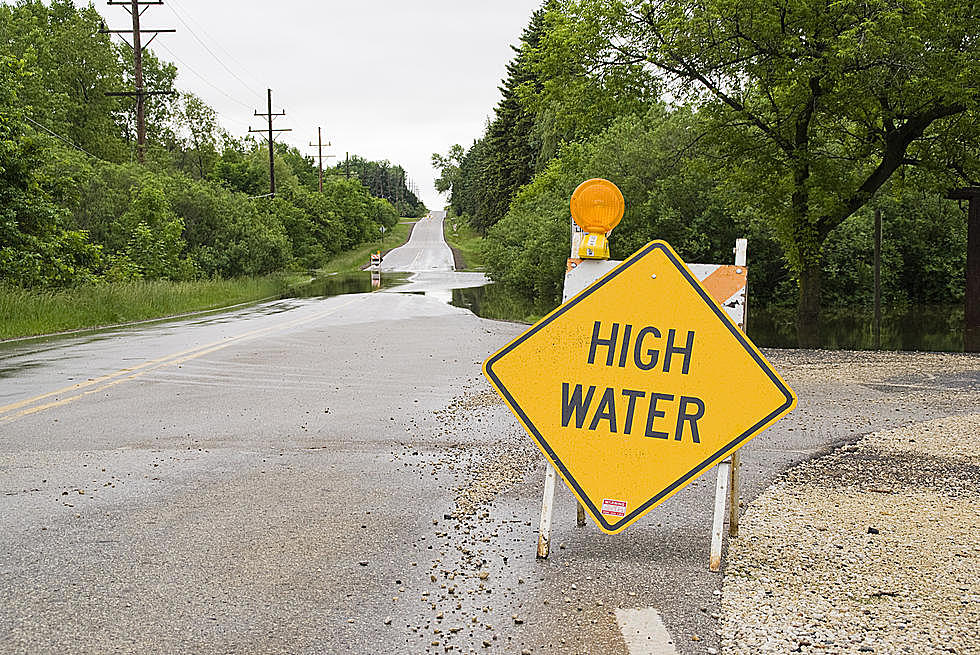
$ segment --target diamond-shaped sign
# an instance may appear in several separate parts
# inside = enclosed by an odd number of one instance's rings
[[[730,319],[666,242],[651,242],[486,360],[484,373],[604,532],[618,533],[794,408],[796,397],[755,346]]]

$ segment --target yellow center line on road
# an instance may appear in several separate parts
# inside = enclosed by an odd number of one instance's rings
[[[214,352],[243,341],[274,332],[288,329],[318,320],[339,310],[353,303],[360,298],[354,297],[346,302],[314,315],[277,325],[254,330],[218,341],[168,355],[108,374],[0,407],[0,423],[4,423],[51,408],[61,406],[88,395],[99,392],[122,382],[135,379],[147,373],[166,366],[176,365]],[[35,404],[47,399],[60,396],[70,394],[63,398],[39,405]]]

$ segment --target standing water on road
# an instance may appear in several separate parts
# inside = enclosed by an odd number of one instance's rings
[[[963,352],[963,307],[955,304],[886,309],[882,313],[881,350],[957,352]],[[452,304],[467,309],[485,318],[533,323],[555,308],[553,303],[539,301],[533,302],[493,282],[484,286],[454,290]],[[869,309],[839,308],[825,311],[822,316],[821,347],[833,350],[866,350],[874,348],[873,327],[873,312]],[[747,333],[759,347],[778,348],[797,348],[794,308],[756,308],[749,306]]]

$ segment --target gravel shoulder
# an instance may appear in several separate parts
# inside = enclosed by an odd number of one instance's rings
[[[722,652],[729,653],[980,653],[980,469],[977,439],[980,434],[980,413],[933,419],[867,435],[824,456],[790,469],[749,506],[742,521],[739,536],[730,545],[721,605]],[[919,375],[936,375],[925,369]]]

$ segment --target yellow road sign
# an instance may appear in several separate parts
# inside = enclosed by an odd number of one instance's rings
[[[613,534],[619,532],[793,409],[797,398],[754,345],[731,320],[666,242],[651,242],[486,360],[484,373],[603,531]]]

